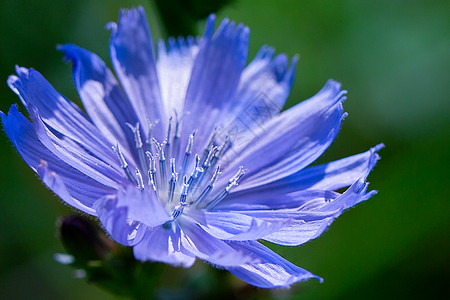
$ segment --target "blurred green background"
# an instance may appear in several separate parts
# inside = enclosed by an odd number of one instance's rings
[[[330,78],[340,81],[349,92],[344,108],[349,113],[335,142],[320,160],[324,162],[364,151],[381,141],[387,145],[381,152],[382,159],[369,178],[371,188],[379,190],[378,195],[344,214],[318,239],[296,248],[272,246],[276,251],[288,259],[325,279],[323,284],[313,281],[298,284],[290,290],[274,295],[303,299],[377,299],[450,298],[450,207],[449,203],[450,89],[450,1],[389,1],[302,1],[236,0],[217,14],[219,20],[226,16],[251,28],[250,57],[264,44],[274,46],[278,53],[300,54],[295,85],[288,102],[292,105],[312,95]],[[12,147],[3,132],[0,136],[0,206],[0,298],[8,299],[113,299],[110,295],[80,279],[73,279],[72,269],[52,261],[53,253],[64,251],[56,235],[55,223],[57,218],[72,212],[44,187]],[[0,5],[0,108],[5,113],[12,104],[20,101],[6,86],[7,75],[14,73],[14,64],[38,69],[64,95],[73,100],[78,98],[71,79],[71,66],[62,62],[61,55],[54,49],[57,44],[72,42],[95,52],[109,62],[108,46],[109,32],[103,28],[107,22],[117,20],[119,8],[142,5],[146,8],[154,38],[163,37],[160,20],[151,1],[137,1],[1,0]]]

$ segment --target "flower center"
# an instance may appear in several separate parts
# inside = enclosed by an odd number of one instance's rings
[[[232,146],[231,140],[227,136],[222,143],[218,143],[216,137],[218,130],[214,130],[205,148],[201,151],[201,155],[196,154],[192,158],[192,152],[196,130],[188,136],[184,155],[178,155],[180,150],[179,119],[175,113],[175,129],[172,134],[172,116],[169,120],[166,139],[160,143],[157,139],[151,136],[152,125],[147,136],[145,146],[142,141],[139,122],[135,126],[127,124],[133,132],[138,160],[138,164],[133,175],[119,145],[113,148],[116,153],[122,168],[128,179],[140,190],[147,188],[153,189],[166,209],[172,216],[172,220],[178,219],[186,206],[194,206],[198,208],[212,208],[227,196],[232,188],[238,185],[245,172],[241,165],[237,171],[219,190],[213,191],[221,173],[220,160],[223,156]],[[175,157],[183,157],[178,164]],[[182,180],[179,180],[179,174],[182,174]],[[172,158],[166,160],[167,155]]]

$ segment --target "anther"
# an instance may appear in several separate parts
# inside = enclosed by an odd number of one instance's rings
[[[178,173],[176,173],[175,157],[170,159],[171,171],[171,179],[169,183],[169,198],[168,202],[171,203],[173,199],[174,195],[174,193],[178,176]]]
[[[166,140],[165,149],[166,154],[170,157],[171,153],[170,151],[171,137],[172,121],[172,117],[170,117],[168,123],[167,136]]]
[[[122,168],[124,171],[124,172],[130,181],[136,185],[138,185],[138,183],[136,179],[132,174],[129,168],[128,164],[125,159],[120,149],[119,144],[117,144],[116,147],[112,147],[113,151],[117,152],[116,153]]]
[[[146,139],[146,143],[147,149],[151,149],[151,143],[153,139],[152,135],[153,129],[156,125],[156,122],[154,123],[147,119],[148,129],[148,135]]]
[[[186,199],[189,191],[189,185],[187,181],[187,177],[185,175],[183,178],[183,184],[181,192],[180,201],[180,203],[186,203]]]
[[[163,141],[163,143],[159,144],[156,139],[153,138],[153,141],[158,152],[159,158],[159,176],[158,181],[161,185],[160,189],[165,190],[167,186],[166,166],[166,162],[164,151],[164,147],[167,142],[168,141]]]
[[[175,130],[173,139],[172,150],[173,155],[177,155],[179,151],[179,141],[180,137],[179,132],[180,119],[178,119],[178,114],[176,110],[174,110],[175,120]]]
[[[196,131],[193,132],[193,133],[189,135],[188,142],[186,148],[185,155],[183,159],[182,168],[181,170],[182,174],[185,174],[189,161],[190,155],[192,154],[192,150],[194,139],[194,137],[196,133]]]
[[[156,162],[151,152],[147,151],[146,154],[149,159],[149,169],[148,174],[149,180],[148,184],[152,186],[155,191],[157,190],[157,186],[156,179],[155,174],[156,176]]]
[[[174,211],[172,213],[172,221],[176,220],[183,212],[183,211],[186,206],[190,206],[186,203],[179,203],[174,209]]]
[[[140,133],[139,126],[141,126],[137,122],[135,126],[131,125],[133,124],[127,123],[126,124],[132,131],[134,135],[136,148],[142,148],[143,146],[143,145]]]
[[[139,190],[143,190],[144,188],[144,183],[141,172],[140,172],[138,168],[136,168],[136,172],[137,180],[138,184],[137,185]]]
[[[195,201],[197,205],[204,201],[205,198],[207,197],[214,187],[215,182],[217,181],[218,177],[221,173],[220,170],[220,166],[217,166],[208,185],[206,187]]]
[[[245,173],[242,166],[241,166],[236,174],[229,180],[228,184],[223,191],[212,200],[212,201],[205,207],[209,209],[215,206],[225,198],[229,193],[231,189],[237,186],[239,181],[243,176]]]
[[[203,168],[199,167],[200,159],[198,154],[195,154],[195,165],[192,172],[188,182],[189,185],[192,186],[195,184],[198,178],[203,172]]]
[[[215,127],[213,131],[213,132],[210,137],[207,145],[204,149],[204,152],[203,152],[201,161],[202,163],[203,164],[207,158],[210,152],[211,147],[215,146],[214,145],[215,138],[219,129],[218,127]]]
[[[221,146],[220,146],[216,152],[212,161],[213,166],[230,148],[231,146],[231,141],[229,137],[230,136],[226,136],[224,141]]]
[[[229,185],[231,184],[235,184],[236,187],[238,182],[241,178],[242,178],[245,173],[243,168],[244,167],[240,166],[238,171],[229,181]]]
[[[147,165],[144,152],[143,145],[140,132],[140,124],[138,123],[134,126],[128,123],[125,124],[132,130],[132,131],[134,135],[136,147],[138,153],[140,165],[143,170],[143,173],[146,174],[148,173]]]
[[[210,167],[211,165],[211,161],[218,149],[218,147],[216,146],[211,145],[209,151],[208,149],[208,154],[203,164],[203,167],[206,169]]]

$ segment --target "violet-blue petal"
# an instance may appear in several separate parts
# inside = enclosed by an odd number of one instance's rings
[[[288,287],[294,283],[312,278],[322,280],[321,278],[289,262],[268,248],[255,241],[241,242],[231,242],[226,242],[237,251],[241,251],[244,253],[249,255],[259,261],[258,263],[244,264],[238,267],[227,267],[226,269],[233,274],[252,285],[263,288],[269,288]]]
[[[232,240],[239,241],[260,239],[269,234],[275,232],[277,232],[283,228],[289,226],[292,220],[288,218],[269,221],[264,220],[260,218],[256,218],[245,214],[240,213],[223,211],[217,212],[202,210],[192,210],[188,212],[189,216],[193,218],[204,231],[213,236],[222,240]]]
[[[214,211],[236,211],[259,210],[272,210],[298,208],[306,203],[315,199],[319,199],[323,201],[331,201],[341,194],[332,191],[324,190],[304,190],[284,192],[281,190],[255,189],[255,194],[250,193],[250,190],[231,194],[211,210]]]
[[[59,177],[56,173],[49,170],[47,161],[42,161],[40,165],[37,168],[37,172],[38,174],[49,189],[50,189],[69,205],[87,213],[91,215],[96,215],[96,211],[91,207],[86,205],[79,200],[72,197],[65,185],[63,179]]]
[[[127,207],[128,218],[138,221],[149,227],[152,227],[160,225],[170,220],[171,218],[163,206],[154,192],[148,189],[140,190],[135,186],[131,185],[125,189],[121,190],[117,193],[117,207]]]
[[[230,177],[231,173],[235,171],[239,165],[245,166],[247,172],[240,185],[246,188],[255,187],[269,183],[288,176],[306,167],[321,155],[333,141],[339,130],[342,119],[343,110],[341,101],[343,100],[342,94],[337,87],[331,94],[325,86],[317,95],[289,109],[271,120],[261,131],[258,135],[241,150],[235,149],[235,159],[224,173],[220,182],[222,185],[227,184],[224,179]],[[339,85],[331,83],[327,85]]]
[[[18,94],[23,101],[25,106],[30,113],[30,106],[35,107],[39,112],[40,116],[47,126],[51,127],[55,131],[77,142],[93,154],[105,161],[115,161],[115,154],[112,150],[109,142],[105,139],[100,131],[90,122],[82,111],[73,103],[66,99],[56,91],[40,73],[32,69],[18,68],[16,70],[19,77],[11,76],[8,81],[11,89]]]
[[[345,210],[359,203],[368,199],[376,193],[375,191],[367,192],[368,183],[365,183],[365,177],[358,180],[341,195],[332,201],[327,201],[319,199],[315,199],[307,202],[299,208],[300,212],[306,213],[311,216],[316,215],[326,215],[330,214],[330,216],[311,223],[307,222],[305,224],[293,222],[291,225],[283,228],[278,232],[272,233],[264,237],[265,240],[275,243],[288,246],[296,246],[306,242],[319,236],[332,222],[336,218]]]
[[[158,73],[162,97],[165,108],[169,115],[173,115],[176,110],[180,115],[183,111],[185,97],[192,70],[198,51],[198,42],[196,38],[190,37],[185,38],[179,37],[177,39],[173,38],[168,38],[167,47],[162,39],[158,43],[157,73]]]
[[[138,244],[143,238],[147,228],[144,224],[128,218],[128,212],[126,207],[117,207],[117,195],[107,195],[97,200],[93,206],[102,225],[115,241],[127,246],[132,246]]]
[[[351,185],[358,179],[362,177],[366,177],[374,167],[379,158],[376,152],[385,145],[380,144],[365,152],[325,164],[309,167],[287,177],[258,187],[249,188],[245,185],[240,185],[233,190],[227,198],[226,198],[214,208],[218,210],[248,209],[259,209],[270,208],[275,209],[279,208],[298,207],[300,201],[304,201],[318,197],[326,199],[333,199],[333,191]]]
[[[212,236],[199,227],[193,219],[183,215],[178,218],[177,220],[182,229],[184,234],[181,236],[182,240],[181,242],[184,249],[199,258],[207,261],[215,265],[224,267],[229,266],[235,266],[251,262],[252,260],[250,256],[241,252],[235,250],[223,241]]]
[[[144,131],[148,134],[148,122],[159,122],[159,126],[155,127],[153,132],[161,141],[164,136],[163,132],[166,130],[168,117],[165,111],[160,92],[160,88],[156,68],[155,57],[152,38],[145,13],[142,7],[127,10],[125,9],[121,10],[118,23],[111,25],[110,51],[112,63],[116,73],[133,107],[137,114]]]
[[[80,97],[87,112],[95,126],[100,130],[112,145],[118,144],[129,146],[121,149],[126,152],[128,148],[133,149],[135,144],[134,137],[131,131],[126,124],[136,124],[138,120],[135,112],[128,100],[123,94],[113,74],[99,57],[93,53],[74,45],[66,44],[58,47],[58,49],[64,52],[65,58],[72,61],[73,65],[73,78]]]
[[[334,210],[320,211],[304,211],[300,210],[296,212],[281,212],[275,213],[268,217],[264,216],[266,212],[261,211],[247,213],[252,216],[257,216],[261,218],[270,220],[273,218],[285,218],[293,214],[292,219],[289,225],[284,227],[277,231],[269,233],[261,238],[270,242],[286,246],[297,246],[307,242],[320,236],[337,217],[341,215],[343,208]]]
[[[46,173],[53,172],[64,182],[64,185],[71,197],[77,201],[73,206],[89,214],[95,214],[92,210],[92,205],[95,200],[107,194],[112,194],[114,190],[88,177],[64,162],[47,149],[39,140],[30,121],[17,111],[17,107],[12,105],[7,116],[0,112],[4,129],[7,135],[27,164],[36,172],[44,160],[48,170]],[[65,201],[69,197],[60,197]],[[74,201],[70,200],[71,204]]]
[[[252,195],[276,190],[280,194],[295,190],[312,189],[335,190],[351,185],[359,178],[367,176],[376,164],[379,159],[377,152],[385,146],[382,143],[365,152],[328,163],[306,168],[285,178],[254,189],[250,188]],[[248,186],[242,185],[234,189],[236,194],[249,188]]]
[[[328,211],[340,208],[347,209],[363,201],[367,200],[378,192],[374,190],[368,192],[367,190],[369,184],[364,176],[353,183],[341,196],[321,207],[318,211]]]
[[[33,120],[33,123],[38,139],[46,148],[63,161],[93,179],[107,186],[117,189],[124,180],[123,176],[118,170],[113,168],[113,164],[108,164],[93,156],[79,145],[67,138],[57,136],[47,128],[39,115],[37,109],[30,109],[30,115]]]
[[[215,33],[213,35],[214,21],[214,17],[211,15],[207,22],[205,33],[200,43],[198,53],[193,67],[191,76],[186,94],[186,98],[183,112],[190,115],[184,119],[183,132],[186,136],[196,129],[200,130],[206,139],[214,127],[221,119],[230,106],[230,100],[236,92],[242,71],[245,65],[247,57],[249,34],[249,29],[241,24],[236,26],[234,23],[227,20],[222,21]],[[200,141],[198,146],[204,146]],[[193,149],[197,149],[196,144]]]
[[[176,266],[182,266],[186,268],[192,266],[195,261],[195,257],[184,249],[181,244],[181,230],[177,223],[173,222],[166,226],[161,225],[147,230],[141,242],[134,246],[133,251],[136,258],[142,261],[156,261],[170,264]]]
[[[294,57],[290,65],[286,56],[283,53],[273,58],[273,49],[268,47],[262,47],[256,56],[248,66],[243,71],[240,81],[237,94],[232,103],[225,125],[223,134],[227,134],[231,135],[236,134],[239,126],[243,130],[253,131],[257,128],[261,127],[278,114],[284,106],[294,80],[295,68],[297,57]],[[238,139],[241,137],[237,136],[234,138]]]

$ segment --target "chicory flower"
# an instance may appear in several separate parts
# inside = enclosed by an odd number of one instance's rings
[[[166,43],[160,41],[154,51],[151,35],[143,9],[122,10],[118,23],[111,23],[110,53],[115,76],[98,56],[74,45],[64,45],[59,48],[73,64],[73,79],[86,112],[61,95],[36,70],[16,67],[17,75],[9,76],[8,85],[19,96],[29,115],[31,122],[13,105],[7,115],[1,113],[4,130],[25,161],[40,177],[44,183],[66,203],[83,212],[96,217],[115,241],[133,247],[135,257],[142,261],[156,261],[189,268],[198,258],[225,269],[252,285],[265,288],[285,287],[302,280],[318,277],[284,259],[258,241],[263,240],[282,245],[297,246],[317,237],[346,209],[371,197],[375,191],[368,192],[366,178],[378,159],[376,152],[383,145],[379,145],[366,152],[322,165],[310,166],[328,147],[336,136],[344,116],[342,105],[345,93],[337,82],[329,80],[315,96],[281,113],[294,79],[296,56],[289,62],[284,54],[275,56],[272,48],[264,46],[246,67],[249,35],[248,27],[225,20],[214,31],[214,16],[209,17],[203,37],[172,38]],[[347,186],[345,193],[335,192]]]

